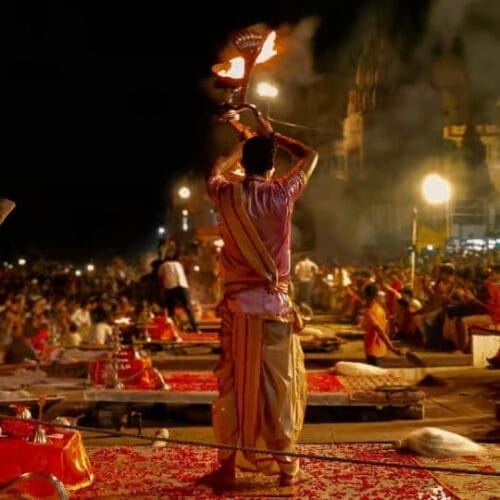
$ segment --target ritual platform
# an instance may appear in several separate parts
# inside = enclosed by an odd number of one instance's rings
[[[398,418],[422,419],[424,415],[425,392],[405,383],[394,373],[388,373],[383,375],[350,377],[338,375],[331,371],[309,371],[307,375],[308,390],[307,407],[347,407],[370,408],[385,411],[386,417],[388,408],[394,411]],[[217,396],[217,385],[215,376],[209,372],[162,372],[163,380],[168,386],[168,390],[157,388],[153,389],[130,386],[119,389],[96,387],[86,389],[83,393],[85,401],[93,404],[92,411],[99,421],[99,413],[103,410],[108,412],[114,408],[123,413],[137,405],[152,404],[162,404],[167,406],[192,405],[202,405],[209,406]],[[113,421],[120,421],[116,414]]]
[[[500,325],[496,328],[492,326],[490,327],[473,326],[470,331],[473,366],[479,368],[488,366],[488,360],[497,356],[500,351]]]
[[[217,467],[217,449],[190,445],[176,445],[175,443],[162,448],[147,446],[107,446],[87,448],[93,475],[93,483],[70,493],[71,499],[122,498],[202,498],[206,499],[229,498],[314,498],[345,499],[349,498],[420,499],[438,499],[445,500],[498,498],[498,475],[500,471],[498,445],[488,445],[484,455],[441,459],[427,458],[399,452],[390,445],[377,443],[340,444],[332,443],[299,445],[297,450],[301,455],[301,466],[305,475],[305,481],[293,487],[279,487],[277,475],[238,473],[234,490],[216,491],[201,479]],[[26,493],[27,485],[19,484],[17,491],[10,490],[10,495]]]

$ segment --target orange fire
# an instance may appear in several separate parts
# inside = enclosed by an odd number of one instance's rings
[[[214,72],[219,76],[225,78],[242,79],[245,74],[245,61],[243,57],[239,56],[232,59],[224,63],[221,63],[214,66]]]
[[[212,68],[213,72],[219,77],[227,82],[230,80],[243,80],[248,78],[248,74],[251,70],[253,64],[263,63],[276,55],[277,51],[274,47],[276,36],[276,32],[272,31],[267,36],[263,43],[254,63],[250,60],[248,61],[242,56],[235,57],[226,62],[215,64]]]
[[[276,32],[272,30],[268,35],[265,40],[260,51],[260,52],[255,61],[256,64],[265,62],[276,55],[278,53],[274,47],[276,36]]]

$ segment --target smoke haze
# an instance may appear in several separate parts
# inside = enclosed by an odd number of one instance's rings
[[[317,31],[324,26],[324,19],[318,16],[307,17],[294,24],[284,24],[278,28],[279,54],[272,63],[255,69],[253,81],[266,78],[279,87],[280,92],[270,105],[270,113],[277,129],[310,143],[322,152],[317,170],[297,208],[297,217],[307,224],[295,225],[296,250],[315,250],[318,257],[328,260],[353,261],[360,255],[363,248],[379,246],[404,247],[410,239],[412,206],[420,200],[420,186],[424,175],[437,168],[446,170],[450,166],[441,164],[437,158],[443,151],[442,131],[446,118],[443,112],[443,100],[435,81],[435,60],[443,54],[443,65],[458,82],[462,77],[468,86],[465,101],[470,98],[479,117],[489,121],[500,91],[500,2],[495,0],[438,0],[428,2],[428,8],[417,13],[394,2],[384,2],[393,9],[382,15],[380,1],[359,13],[357,20],[338,47],[317,47]],[[369,70],[378,68],[375,104],[371,119],[364,122],[366,172],[345,179],[343,167],[330,158],[336,142],[342,139],[341,122],[347,116],[348,91],[356,87],[356,71],[360,62]],[[465,177],[465,165],[457,159],[453,165],[453,175],[457,182]],[[453,43],[459,37],[464,43],[463,65],[455,56]],[[249,96],[261,108],[266,104],[256,94]]]

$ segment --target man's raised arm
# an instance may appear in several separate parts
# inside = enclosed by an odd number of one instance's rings
[[[274,138],[276,146],[285,150],[297,158],[301,169],[305,176],[306,180],[309,180],[317,164],[318,158],[318,152],[311,147],[297,140],[285,135],[279,133],[275,133]]]

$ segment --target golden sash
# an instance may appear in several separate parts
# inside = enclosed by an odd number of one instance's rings
[[[226,190],[221,194],[221,213],[232,235],[234,241],[240,250],[242,254],[259,275],[265,279],[273,291],[281,291],[287,293],[288,289],[287,283],[279,283],[279,276],[277,267],[273,259],[251,220],[247,212],[243,202],[244,196],[242,183],[234,183]],[[298,333],[302,331],[305,326],[304,321],[297,306],[290,301],[292,313],[293,332]]]
[[[252,222],[247,212],[243,202],[244,195],[242,183],[235,183],[222,193],[221,200],[221,211],[226,223],[232,234],[234,240],[242,254],[259,275],[265,278],[270,285],[277,286],[278,282],[278,269],[273,259]]]

